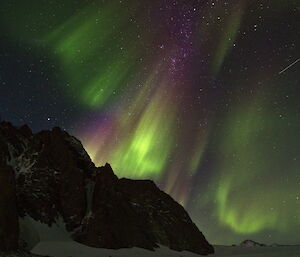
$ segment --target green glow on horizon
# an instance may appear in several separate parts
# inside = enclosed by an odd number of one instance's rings
[[[282,152],[275,148],[270,138],[276,139],[278,145],[283,149],[289,144],[290,150],[297,145],[291,141],[287,144],[285,137],[280,136],[286,133],[285,129],[280,125],[280,120],[270,111],[268,106],[261,100],[256,100],[254,103],[241,106],[234,112],[230,114],[223,133],[223,139],[221,143],[220,148],[218,167],[220,175],[218,180],[218,184],[215,197],[217,205],[217,216],[221,224],[228,227],[235,232],[239,234],[252,234],[269,229],[276,229],[276,231],[285,231],[294,226],[300,225],[297,221],[289,218],[300,214],[300,210],[295,212],[294,201],[297,194],[297,187],[292,187],[286,189],[280,175],[286,168],[290,169],[289,174],[294,174],[296,180],[299,168],[292,164],[292,159],[289,161],[290,156],[282,156]],[[289,167],[282,166],[282,163],[288,163],[291,162]],[[283,157],[288,159],[282,162]],[[272,172],[278,175],[273,176]]]
[[[253,206],[250,202],[254,199],[249,199],[249,203],[247,203],[247,199],[243,199],[245,202],[245,204],[237,203],[236,204],[232,203],[230,199],[237,197],[231,194],[232,187],[236,185],[226,182],[222,181],[219,189],[217,193],[218,210],[218,214],[219,218],[223,224],[230,227],[234,232],[241,234],[252,234],[261,231],[261,230],[274,227],[277,224],[279,216],[278,213],[270,214],[268,215],[269,210],[262,205],[261,200],[257,199],[257,201]],[[284,226],[285,224],[283,223],[277,226]],[[243,190],[242,188],[239,190]],[[244,210],[241,208],[245,208]]]

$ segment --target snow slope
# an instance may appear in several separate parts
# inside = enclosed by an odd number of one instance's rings
[[[33,254],[56,257],[199,257],[199,255],[185,251],[181,252],[174,251],[162,246],[155,251],[151,251],[139,248],[123,249],[115,250],[94,248],[72,241],[69,234],[65,229],[65,225],[61,218],[57,220],[57,224],[49,228],[46,224],[42,224],[28,217],[23,220],[21,228],[25,225],[29,226],[34,234],[39,239],[31,251]],[[214,246],[216,253],[211,257],[300,257],[300,246],[256,247],[248,247],[238,246],[234,247],[230,246]]]
[[[51,242],[44,242],[38,244],[32,251],[32,253],[43,255],[47,254],[56,257],[66,257],[70,256],[75,257],[128,257],[179,257],[183,256],[194,257],[199,257],[199,255],[187,252],[179,252],[173,251],[166,247],[159,248],[155,251],[151,251],[143,249],[138,248],[126,249],[115,250],[105,249],[100,249],[88,247],[75,242],[57,242],[59,243]]]

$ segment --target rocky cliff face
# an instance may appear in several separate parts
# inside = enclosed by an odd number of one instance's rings
[[[14,173],[13,169],[2,161],[0,161],[0,188],[1,192],[0,197],[0,249],[7,251],[13,250],[17,248],[18,242],[18,233],[19,235],[18,226],[18,217],[16,205],[16,199],[15,184]]]
[[[64,222],[66,229],[74,240],[90,246],[116,249],[120,248],[137,247],[153,249],[159,244],[167,246],[175,250],[186,250],[201,254],[213,253],[213,248],[191,220],[185,210],[169,196],[157,188],[152,181],[117,179],[109,164],[99,168],[95,167],[90,158],[78,140],[59,128],[34,134],[27,126],[16,128],[9,123],[1,122],[0,127],[0,187],[2,191],[0,197],[0,250],[9,250],[17,247],[18,239],[18,217],[30,217],[36,221],[51,226],[61,218]]]

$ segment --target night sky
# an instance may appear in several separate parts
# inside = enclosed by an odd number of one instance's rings
[[[236,1],[214,0],[209,1],[191,0],[187,1],[171,0],[33,0],[27,1],[1,0],[0,8],[0,116],[16,125],[28,124],[34,131],[60,126],[79,138],[95,163],[99,166],[109,161],[118,176],[123,177],[155,180],[159,187],[169,193],[188,210],[193,219],[211,243],[224,244],[238,243],[247,238],[266,243],[300,243],[300,3],[296,0],[240,0]]]

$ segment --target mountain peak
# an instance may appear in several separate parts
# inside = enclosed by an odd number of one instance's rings
[[[213,247],[208,243],[203,235],[192,221],[183,207],[173,200],[170,196],[158,189],[154,182],[149,180],[139,180],[119,179],[114,173],[111,166],[107,162],[104,166],[96,168],[79,140],[57,127],[34,134],[27,125],[17,128],[6,122],[1,122],[0,127],[0,179],[0,187],[5,189],[5,194],[0,194],[0,202],[9,208],[0,208],[0,226],[4,228],[0,236],[0,250],[10,250],[16,248],[19,236],[29,247],[33,247],[32,243],[28,242],[29,235],[36,234],[34,238],[43,238],[48,235],[42,235],[32,227],[22,228],[18,221],[18,216],[21,220],[30,218],[35,222],[49,226],[57,225],[58,220],[62,220],[64,226],[71,239],[92,247],[117,249],[121,248],[138,247],[152,250],[160,245],[167,246],[175,250],[185,250],[201,254],[213,253]],[[19,230],[24,232],[19,235]]]

